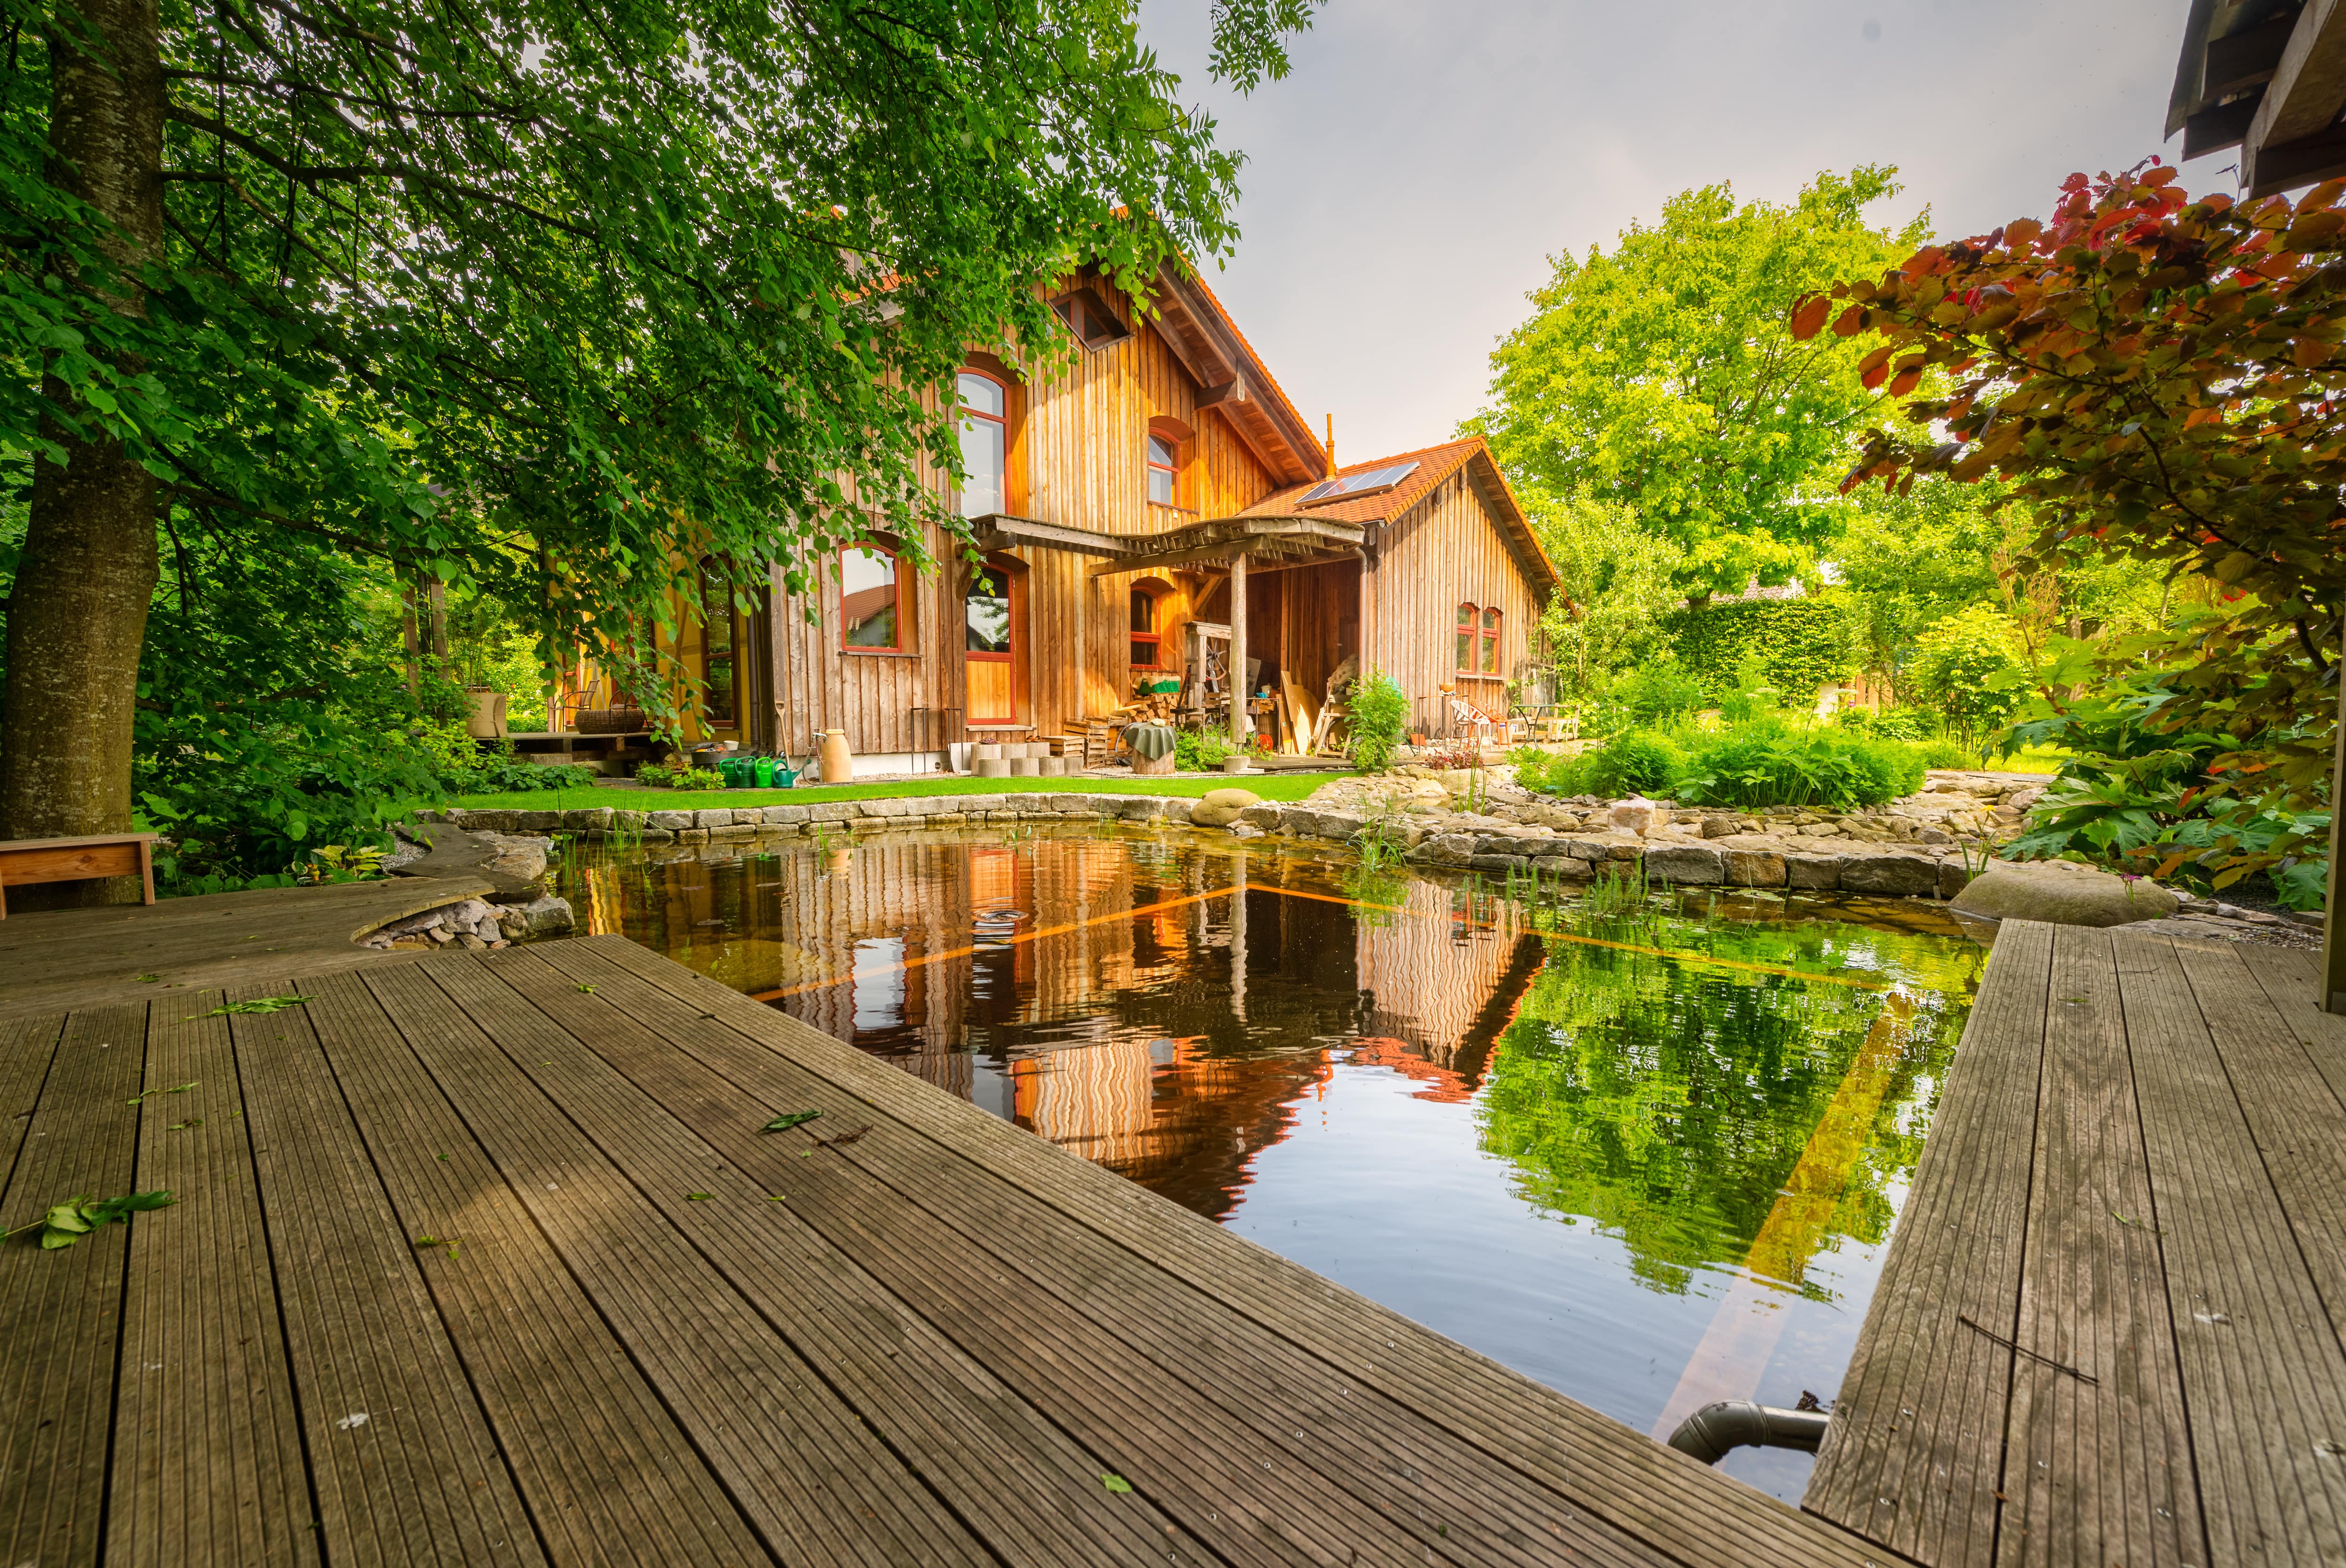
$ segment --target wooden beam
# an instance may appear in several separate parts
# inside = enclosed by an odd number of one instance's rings
[[[1251,692],[1247,677],[1248,641],[1247,558],[1243,552],[1230,557],[1229,585],[1230,647],[1229,668],[1229,730],[1233,742],[1242,742],[1248,731],[1248,699]]]
[[[2245,169],[2253,162],[2253,181],[2248,188],[2250,198],[2259,198],[2346,173],[2346,127],[2336,127],[2290,143],[2265,146],[2242,161]]]
[[[2184,142],[2181,158],[2188,160],[2243,143],[2261,100],[2245,98],[2205,108],[2188,116],[2184,125]]]
[[[2202,102],[2225,97],[2272,79],[2284,55],[2298,21],[2298,13],[2286,13],[2258,25],[2207,43],[2200,96]]]
[[[2241,172],[2243,185],[2252,196],[2278,188],[2259,166],[2265,149],[2307,138],[2331,127],[2346,101],[2346,6],[2338,0],[2309,0],[2298,18],[2246,137]]]
[[[1223,384],[1201,389],[1194,400],[1193,407],[1201,410],[1220,406],[1228,402],[1246,401],[1246,390],[1243,377],[1236,377]]]

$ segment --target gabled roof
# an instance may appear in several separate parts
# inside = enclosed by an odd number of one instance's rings
[[[1158,270],[1153,305],[1159,334],[1201,387],[1196,407],[1218,411],[1280,482],[1290,484],[1315,481],[1325,473],[1325,453],[1318,439],[1216,296],[1192,268],[1168,260]]]
[[[1501,530],[1527,578],[1545,591],[1555,591],[1560,582],[1484,440],[1479,436],[1346,465],[1331,476],[1340,478],[1412,463],[1418,466],[1391,489],[1311,504],[1300,501],[1319,482],[1294,485],[1268,496],[1239,514],[1247,517],[1296,516],[1361,524],[1397,521],[1450,477],[1464,472]]]

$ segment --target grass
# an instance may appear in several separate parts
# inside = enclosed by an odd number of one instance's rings
[[[867,784],[790,789],[694,790],[607,789],[523,791],[455,797],[448,803],[464,809],[536,810],[575,809],[608,806],[629,810],[663,810],[752,807],[870,799],[1038,792],[1067,792],[1195,798],[1234,784],[1270,801],[1299,801],[1329,779],[1326,774],[1270,773],[1238,778],[1093,779],[1027,778],[982,779],[965,775],[944,774]]]
[[[2033,747],[2016,752],[2006,758],[1991,757],[1987,764],[1990,769],[2001,772],[2055,773],[2071,754],[2066,748]]]

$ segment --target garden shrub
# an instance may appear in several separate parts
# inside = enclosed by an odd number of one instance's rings
[[[1607,798],[1636,796],[1668,797],[1677,770],[1683,759],[1678,749],[1666,736],[1650,730],[1626,730],[1607,740],[1603,747],[1572,757],[1557,757],[1541,771],[1543,783],[1525,786],[1560,795],[1591,795]],[[1525,782],[1519,768],[1517,782]]]
[[[1689,804],[1757,809],[1777,806],[1820,806],[1839,809],[1883,803],[1918,790],[1923,782],[1924,764],[1919,750],[1901,742],[1873,739],[1828,728],[1800,729],[1780,725],[1760,724],[1738,728],[1703,739],[1688,753],[1678,782],[1678,798]]]
[[[1352,688],[1348,703],[1351,737],[1346,748],[1353,762],[1364,771],[1378,771],[1387,767],[1404,733],[1410,712],[1409,697],[1396,679],[1380,668],[1372,668]]]
[[[1642,667],[1624,677],[1616,687],[1614,698],[1632,728],[1647,728],[1667,725],[1708,707],[1708,696],[1703,686],[1691,673],[1675,663],[1664,660]]]
[[[1967,736],[2004,724],[2020,701],[2010,682],[2000,685],[1994,678],[2019,667],[2018,642],[2011,619],[1992,606],[1975,605],[1939,620],[1919,636],[1906,673],[1917,694]]]
[[[1785,600],[1739,601],[1678,611],[1666,623],[1678,663],[1695,677],[1714,700],[1735,689],[1747,660],[1756,658],[1770,685],[1795,697],[1810,697],[1823,685],[1854,677],[1862,663],[1862,616],[1840,596],[1828,595]]]
[[[1902,707],[1867,708],[1862,706],[1842,708],[1833,715],[1831,722],[1838,727],[1881,738],[1921,742],[1935,728],[1932,717],[1916,708]]]
[[[1219,771],[1225,759],[1233,749],[1225,730],[1217,726],[1198,729],[1176,731],[1176,769],[1188,772]]]

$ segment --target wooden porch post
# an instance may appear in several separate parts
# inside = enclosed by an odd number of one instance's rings
[[[1246,673],[1248,657],[1247,556],[1243,548],[1231,555],[1229,579],[1230,647],[1229,652],[1229,729],[1233,742],[1243,742],[1248,733],[1250,686]]]
[[[2329,875],[2325,910],[2321,1002],[2327,1013],[2346,1015],[2346,909],[2341,909],[2341,891],[2346,891],[2346,874],[2341,874],[2341,851],[2346,846],[2346,639],[2342,642],[2332,668],[2338,679],[2339,728],[2334,741]]]

